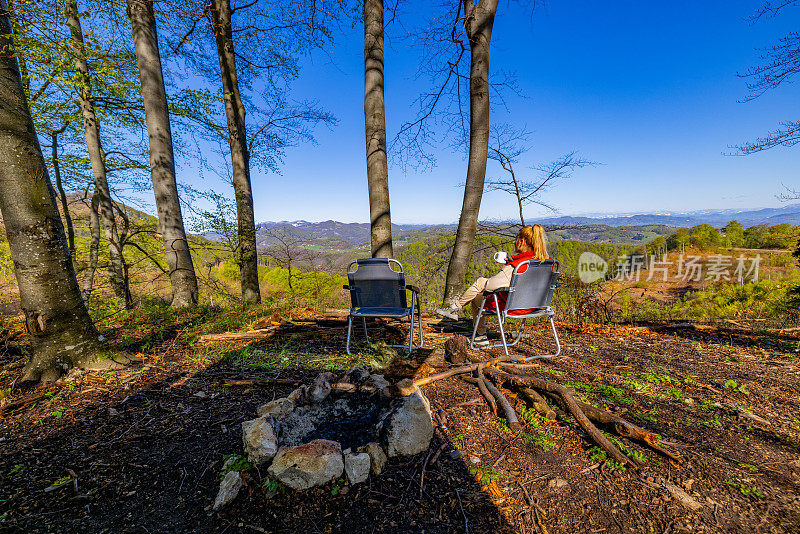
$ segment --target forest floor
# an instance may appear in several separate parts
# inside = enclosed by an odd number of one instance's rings
[[[4,331],[0,365],[0,509],[1,532],[349,532],[603,532],[798,532],[800,523],[800,336],[685,325],[614,326],[557,323],[564,347],[561,357],[539,363],[533,374],[572,387],[581,400],[603,406],[656,433],[686,459],[681,464],[622,439],[627,454],[647,458],[641,470],[616,468],[568,416],[550,421],[524,410],[524,430],[514,433],[488,410],[476,388],[454,377],[423,386],[438,424],[430,450],[413,457],[390,460],[385,472],[353,488],[340,482],[300,493],[288,491],[268,499],[257,468],[245,473],[245,488],[231,505],[218,512],[209,511],[219,484],[224,455],[242,452],[241,422],[255,417],[256,406],[293,390],[293,385],[249,386],[231,380],[276,377],[309,381],[322,370],[343,370],[357,363],[380,364],[390,381],[446,368],[442,344],[453,334],[429,317],[425,351],[389,362],[374,345],[353,356],[344,355],[344,328],[335,321],[313,322],[313,313],[258,318],[259,314],[203,309],[178,313],[152,308],[121,315],[103,329],[114,349],[142,359],[120,371],[74,372],[51,385],[25,389],[15,385],[24,364],[19,327]],[[246,329],[254,324],[276,327],[267,339],[236,343],[201,343],[198,335]],[[532,355],[551,347],[545,327],[530,327],[517,352]],[[395,328],[377,327],[389,337],[403,335]],[[423,467],[440,448],[436,462]]]

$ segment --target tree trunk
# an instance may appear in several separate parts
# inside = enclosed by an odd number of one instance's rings
[[[99,244],[101,236],[99,216],[99,196],[94,192],[90,202],[90,235],[89,258],[86,276],[84,277],[83,290],[83,298],[88,304],[93,288],[95,275],[98,262]]]
[[[245,109],[240,95],[232,34],[231,9],[230,0],[212,0],[210,5],[213,18],[222,81],[232,163],[233,184],[236,201],[238,225],[239,257],[242,297],[245,303],[258,303],[261,299],[258,279],[256,235],[249,163],[249,150],[247,142],[245,123]]]
[[[156,23],[151,0],[127,0],[127,13],[132,25],[137,62],[139,71],[149,139],[151,175],[159,219],[159,228],[163,237],[173,296],[172,306],[181,307],[198,304],[198,284],[184,227],[176,180],[172,136],[160,54],[158,46]]]
[[[73,255],[75,251],[74,236],[74,229],[72,217],[69,211],[67,197],[62,182],[58,154],[58,135],[66,130],[68,125],[66,124],[59,130],[51,132],[52,142],[52,161],[58,193],[64,215],[64,220],[66,225],[68,244],[70,255]]]
[[[100,138],[99,125],[91,98],[91,89],[88,64],[85,53],[85,46],[78,11],[77,0],[67,0],[65,6],[65,18],[71,34],[71,46],[75,59],[75,68],[78,79],[77,90],[79,94],[86,135],[87,147],[95,182],[95,194],[99,195],[99,213],[105,239],[108,241],[110,257],[109,268],[109,279],[115,295],[122,307],[126,303],[126,289],[124,281],[124,270],[109,186],[108,185],[104,158]]]
[[[20,47],[15,45],[15,51],[22,80],[23,88],[26,99],[30,94],[30,83],[25,55]],[[9,0],[7,3],[7,11],[9,19],[9,23],[13,32],[17,24],[16,13],[16,6],[14,0]]]
[[[393,258],[393,249],[391,231],[390,204],[386,142],[384,91],[384,40],[383,17],[384,13],[383,0],[364,0],[364,37],[365,83],[364,108],[365,114],[367,172],[369,194],[371,233],[371,255],[375,258]]]
[[[0,54],[0,133],[0,209],[5,225],[27,327],[31,338],[32,357],[24,371],[23,380],[52,380],[72,366],[85,366],[95,360],[101,343],[81,297],[68,251],[64,230],[56,205],[55,193],[50,181],[27,103],[17,62],[13,55]],[[11,30],[5,0],[0,0],[0,49],[11,49],[10,34]]]
[[[447,303],[461,291],[468,265],[473,251],[480,206],[483,192],[487,162],[489,135],[489,57],[491,36],[494,18],[497,10],[498,0],[481,0],[477,5],[471,0],[464,0],[465,16],[465,29],[470,43],[471,57],[470,84],[470,143],[467,176],[461,213],[454,246],[448,267],[443,302]]]

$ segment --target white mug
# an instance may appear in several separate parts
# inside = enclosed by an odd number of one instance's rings
[[[505,265],[507,262],[508,254],[503,251],[499,251],[494,254],[494,260],[498,263]]]

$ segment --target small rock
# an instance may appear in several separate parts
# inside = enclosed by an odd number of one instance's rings
[[[216,511],[227,505],[235,499],[243,485],[240,473],[237,471],[231,471],[226,474],[222,481],[212,509]]]
[[[548,483],[548,487],[552,488],[553,489],[559,489],[564,487],[568,485],[568,481],[558,478],[557,478],[550,480]]]
[[[463,456],[462,455],[461,451],[457,450],[454,450],[449,453],[449,457],[452,459],[459,459]]]
[[[389,382],[385,379],[383,375],[375,374],[371,374],[362,386],[362,390],[373,392],[385,392],[390,385]]]
[[[195,393],[192,395],[199,398],[206,398],[209,396],[203,391],[199,391]]]
[[[389,381],[385,379],[382,375],[373,374],[369,376],[362,387],[370,387],[374,388],[378,391],[385,389],[389,387]]]
[[[269,417],[261,417],[256,419],[243,422],[242,426],[244,447],[249,461],[254,464],[259,464],[273,458],[276,454],[278,450],[277,440],[273,426]]]
[[[371,462],[370,455],[366,453],[350,453],[344,455],[344,471],[350,484],[357,484],[366,481],[370,472],[370,466]]]
[[[311,402],[322,402],[330,393],[332,388],[331,385],[332,373],[322,373],[315,378],[308,392],[308,397]]]
[[[257,415],[260,417],[271,416],[277,419],[281,419],[290,413],[295,409],[295,403],[288,398],[284,397],[282,398],[276,399],[257,408]]]
[[[302,404],[306,399],[306,388],[304,385],[299,387],[293,391],[288,395],[287,394],[287,398],[291,401],[296,405]]]
[[[409,396],[419,391],[418,387],[414,385],[411,379],[406,378],[398,382],[396,385],[397,390],[399,395],[405,397]]]
[[[695,403],[694,399],[690,397],[685,397],[684,399],[684,403],[688,405],[694,405]]]
[[[478,464],[481,462],[480,458],[479,458],[475,456],[470,456],[470,462],[474,464]]]
[[[361,365],[357,365],[346,372],[343,382],[348,382],[357,386],[359,386],[370,377],[370,372],[365,366]]]
[[[433,425],[429,402],[419,391],[418,391],[413,394],[398,400],[399,404],[394,408],[389,418],[386,436],[387,444],[387,452],[389,457],[414,455],[427,449],[433,436]]]
[[[364,447],[364,452],[369,455],[371,462],[371,470],[374,475],[379,475],[384,469],[387,459],[384,449],[377,443],[373,442],[368,444]]]
[[[108,414],[113,417],[119,415],[119,411],[114,408],[110,407],[108,409]]]
[[[290,488],[297,490],[303,490],[315,486],[323,485],[341,476],[344,469],[344,463],[340,443],[328,440],[318,439],[308,443],[292,447],[281,447],[268,470],[269,474]]]
[[[232,455],[225,461],[222,467],[221,471],[224,472],[228,471],[228,468],[238,459],[236,455]]]

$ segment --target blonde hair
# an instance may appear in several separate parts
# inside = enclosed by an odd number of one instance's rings
[[[533,259],[540,260],[549,259],[546,244],[546,235],[542,226],[538,224],[531,226],[524,226],[517,235],[515,243],[516,248],[521,252],[533,251]]]

